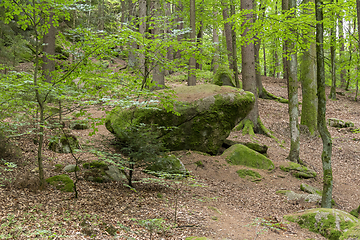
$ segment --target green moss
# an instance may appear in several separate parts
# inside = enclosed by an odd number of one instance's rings
[[[65,167],[61,164],[55,164],[55,168],[54,171],[58,172],[63,171],[61,170]]]
[[[73,181],[68,175],[64,174],[63,175],[59,175],[51,177],[47,179],[46,178],[46,182],[54,186],[62,191],[69,192],[73,192],[73,189],[74,185]]]
[[[94,168],[100,168],[104,169],[108,168],[108,165],[103,161],[92,161],[94,162],[86,163],[83,164],[83,168],[87,169]]]
[[[204,164],[200,161],[196,161],[195,164],[197,167],[204,167]]]
[[[221,86],[225,85],[234,87],[236,86],[235,82],[233,78],[233,73],[227,66],[221,65],[217,70],[215,75],[214,76],[213,80],[213,84],[220,86]]]
[[[338,240],[342,234],[355,225],[356,219],[347,213],[339,210],[331,209],[327,209],[322,208],[318,209],[311,209],[304,212],[291,215],[284,216],[284,218],[290,221],[298,223],[302,228],[306,228],[315,233],[319,233],[328,239],[334,240]]]
[[[340,238],[340,240],[347,240],[356,239],[360,239],[360,223],[358,223],[355,225],[343,234]]]
[[[276,191],[276,194],[279,194],[286,195],[286,193],[291,192],[290,190],[280,190]]]
[[[241,144],[235,144],[226,150],[221,156],[225,157],[227,162],[234,165],[240,165],[247,166],[252,168],[263,169],[271,170],[274,169],[274,165],[271,160],[267,158],[261,154]]]
[[[359,218],[360,206],[359,204],[358,208],[354,209],[349,213],[357,218]]]
[[[241,169],[237,171],[236,171],[239,177],[244,178],[246,178],[248,175],[252,180],[253,181],[259,181],[263,178],[262,177],[258,172],[252,170],[246,169]]]
[[[205,237],[188,237],[184,240],[211,240]]]
[[[291,171],[294,176],[300,178],[312,178],[316,177],[316,172],[307,168],[307,167],[301,165],[293,162],[288,162],[284,165],[280,165],[280,169],[286,172],[287,172]]]

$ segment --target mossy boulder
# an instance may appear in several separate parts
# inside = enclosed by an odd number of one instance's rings
[[[358,208],[354,209],[349,213],[357,218],[359,218],[360,209],[360,205],[359,204]]]
[[[46,178],[46,182],[54,186],[58,189],[65,192],[73,192],[73,189],[74,185],[73,181],[68,175],[64,174],[63,175],[59,175],[51,177],[47,179]]]
[[[70,153],[75,151],[75,149],[79,149],[80,147],[79,142],[75,136],[73,135],[59,135],[61,136],[56,135],[58,136],[53,136],[53,137],[49,139],[49,146],[48,144],[49,149],[55,152],[60,153]]]
[[[188,172],[185,167],[183,163],[174,155],[166,155],[162,157],[159,157],[156,161],[146,168],[145,172],[149,173],[156,176],[164,176],[168,178],[171,178],[179,175],[184,176],[188,175]],[[170,176],[173,175],[175,176]]]
[[[356,224],[343,234],[340,238],[340,240],[360,240],[360,223],[358,223]]]
[[[348,213],[336,209],[318,208],[307,210],[293,214],[287,215],[283,217],[289,221],[298,223],[302,228],[306,228],[313,232],[318,233],[328,239],[334,240],[338,240],[344,232],[348,231],[351,228],[358,222],[358,219]]]
[[[70,164],[66,166],[62,169],[66,172],[75,172],[75,170],[78,171],[80,171],[80,168],[74,164]]]
[[[263,155],[241,144],[236,144],[225,150],[222,156],[225,157],[226,161],[231,164],[236,165],[241,165],[253,168],[270,170],[274,169],[274,165],[272,161]]]
[[[226,139],[223,144],[222,146],[226,148],[228,148],[236,144],[240,144],[244,145],[249,148],[255,151],[265,155],[267,154],[268,146],[252,142],[239,142],[227,139]]]
[[[235,172],[237,173],[239,177],[244,178],[248,178],[252,181],[261,181],[262,177],[259,173],[253,170],[247,169],[241,169]]]
[[[104,183],[114,181],[126,181],[126,177],[124,173],[120,171],[118,167],[111,165],[109,165],[103,161],[94,161],[92,162],[83,164],[83,168],[87,170],[84,171],[84,178],[85,180],[99,183]]]
[[[305,192],[312,194],[317,194],[321,196],[322,195],[322,191],[310,185],[303,183],[300,185],[300,189]]]
[[[318,194],[300,194],[290,190],[280,190],[275,193],[280,194],[286,196],[288,200],[293,201],[303,201],[309,203],[317,203],[321,202],[321,196]]]
[[[146,107],[139,107],[125,108],[117,107],[108,114],[106,120],[106,126],[109,131],[115,134],[120,141],[124,141],[123,130],[131,126],[137,125],[142,123],[147,124],[154,124],[160,126],[153,129],[163,142],[166,148],[173,151],[180,150],[195,150],[213,154],[217,154],[223,142],[229,135],[232,129],[249,113],[253,106],[255,98],[253,94],[236,88],[225,86],[220,86],[209,84],[203,84],[203,85],[179,87],[175,89],[175,94],[178,98],[178,102],[174,104],[174,108],[179,114],[166,111],[162,106],[155,104]],[[173,126],[177,127],[169,131]]]
[[[236,85],[233,76],[234,75],[233,73],[228,67],[224,66],[220,66],[217,70],[214,76],[213,80],[213,84],[220,86],[228,86],[235,87]]]
[[[89,128],[89,122],[86,120],[75,120],[70,123],[70,129],[77,130],[84,130]]]
[[[284,164],[280,165],[280,169],[286,172],[291,172],[293,176],[297,177],[298,178],[306,178],[304,179],[311,178],[315,178],[317,174],[316,173],[315,171],[299,164],[292,162],[287,162]]]
[[[340,119],[333,118],[329,118],[328,120],[327,118],[327,122],[329,126],[339,128],[343,128],[354,127],[354,123],[350,122],[346,122]]]

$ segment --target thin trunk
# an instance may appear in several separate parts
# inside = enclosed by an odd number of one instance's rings
[[[255,101],[254,106],[246,118],[252,122],[254,128],[254,132],[259,132],[260,128],[258,122],[258,96],[256,82],[255,59],[255,48],[253,42],[249,42],[241,45],[242,63],[242,82],[244,91],[249,91],[253,93],[255,97]],[[241,10],[253,10],[253,0],[241,0]],[[245,22],[246,21],[252,24],[254,19],[252,13],[247,13]],[[243,36],[246,36],[251,26],[245,29]]]
[[[153,80],[156,84],[156,88],[159,89],[161,89],[165,87],[165,76],[164,71],[161,67],[161,62],[154,62],[155,65],[153,73]],[[161,15],[161,5],[159,1],[160,0],[158,0],[154,2],[154,14],[156,17],[160,17]],[[165,30],[163,30],[159,27],[154,27],[154,32],[155,38],[157,37],[159,38],[160,36],[159,35]],[[156,50],[155,55],[159,55],[159,58],[162,59],[165,57],[158,51],[157,52]]]
[[[222,13],[224,22],[224,33],[225,35],[227,52],[229,64],[229,69],[233,69],[233,52],[232,45],[233,47],[232,40],[232,35],[231,31],[232,27],[230,23],[228,22],[227,21],[229,17],[229,10],[227,0],[222,0],[223,9]]]
[[[139,32],[142,36],[144,40],[146,38],[147,20],[147,13],[146,15],[147,9],[147,1],[145,0],[139,0]],[[139,69],[144,78],[145,77],[147,73],[146,58],[145,60],[146,53],[145,55],[146,48],[144,45],[140,44],[139,47],[140,52],[139,55]],[[146,78],[144,81],[146,82]]]
[[[234,28],[233,26],[231,30],[232,44],[232,51],[233,62],[232,60],[234,78],[236,87],[240,89],[239,74],[237,60],[237,51],[236,40],[237,42],[236,33]],[[230,10],[231,14],[231,16],[235,14],[235,4],[234,6],[233,0],[231,0]]]
[[[283,78],[286,79],[288,78],[288,70],[286,54],[287,54],[287,41],[283,41],[283,72]],[[289,8],[288,0],[282,0],[282,13],[290,9]]]
[[[336,59],[336,23],[334,13],[331,13],[331,19],[332,25],[330,31],[330,51],[331,71],[331,80],[332,80],[331,84],[331,88],[329,98],[333,100],[336,100],[336,62],[335,57]],[[334,1],[332,0],[331,3],[334,4]]]
[[[301,124],[307,126],[312,136],[314,134],[317,128],[317,98],[316,94],[317,90],[316,77],[316,48],[315,43],[311,43],[309,49],[303,51],[302,59],[300,67],[300,81],[302,85],[302,103],[301,120]],[[305,14],[313,15],[313,13],[311,9],[306,9]],[[303,3],[315,2],[313,0],[308,0]],[[315,34],[312,31],[311,35]]]
[[[290,150],[289,154],[288,159],[293,162],[298,163],[299,161],[300,141],[298,115],[299,117],[298,110],[298,89],[297,66],[297,57],[296,44],[294,41],[288,40],[286,46],[288,50],[289,50],[287,54],[291,58],[287,60],[288,74],[288,92],[289,102],[288,106],[289,114],[290,136],[291,141]],[[289,9],[296,8],[296,0],[289,0]],[[296,16],[290,16],[293,18]]]
[[[196,18],[195,0],[190,0],[190,29],[191,27],[190,36],[190,40],[195,43],[196,39]],[[196,76],[195,71],[196,65],[196,61],[195,57],[191,56],[189,61],[189,65],[188,82],[188,86],[195,86],[196,84]]]
[[[259,98],[263,98],[265,97],[264,95],[262,81],[261,77],[260,60],[259,53],[260,51],[261,41],[258,37],[258,35],[255,35],[254,39],[255,39],[254,47],[255,61],[256,83]],[[262,2],[260,2],[259,6],[259,10],[262,10]],[[257,17],[258,16],[254,16],[254,21],[256,21]]]
[[[315,0],[316,18],[317,22],[316,27],[316,43],[317,65],[317,84],[318,106],[318,129],[322,139],[323,145],[322,157],[323,175],[323,193],[322,198],[321,207],[326,208],[331,208],[333,182],[331,162],[332,148],[332,141],[331,136],[327,128],[326,121],[326,105],[325,82],[324,57],[323,42],[323,4],[322,0]]]
[[[196,38],[197,46],[199,52],[201,53],[202,51],[203,34],[203,21],[201,21],[200,24],[200,28]],[[202,70],[202,64],[198,62],[196,62],[196,69],[198,69]]]
[[[180,33],[183,30],[184,26],[183,19],[180,15],[183,11],[183,6],[181,1],[179,1],[177,5],[176,3],[175,12],[179,13],[178,14],[176,19],[177,25],[177,31],[178,29]],[[180,50],[175,53],[174,59],[180,59],[181,57],[181,52]],[[183,34],[179,34],[177,37],[177,40],[181,43],[184,37]]]
[[[49,83],[52,82],[52,75],[55,70],[55,58],[54,60],[55,54],[56,30],[56,29],[53,24],[53,13],[50,13],[49,20],[50,26],[48,32],[44,35],[43,40],[43,50],[44,54],[42,60],[43,61],[42,66],[43,75],[45,79],[45,81]]]
[[[104,29],[105,24],[104,21],[105,18],[104,13],[105,12],[104,9],[104,0],[100,0],[98,4],[99,18],[98,30],[103,31]]]
[[[264,45],[263,43],[263,54],[264,68],[264,76],[267,76],[266,59],[266,58],[265,43]]]
[[[343,60],[344,56],[343,57],[345,50],[345,44],[344,33],[343,18],[341,14],[339,17],[339,38],[340,42],[341,42],[339,55],[341,63],[341,67],[342,69],[340,73],[340,77],[341,87],[344,88],[346,84],[346,78],[345,80],[346,75],[345,64]]]
[[[360,0],[356,0],[357,15],[357,19],[358,25],[357,24],[358,32],[358,55],[360,55],[360,26]],[[359,77],[357,74],[356,89],[355,101],[357,101],[358,89],[358,77]],[[358,64],[357,68],[360,68],[359,63]]]
[[[165,16],[167,17],[166,20],[166,29],[165,27],[164,31],[169,34],[171,33],[170,21],[167,19],[171,17],[171,8],[172,4],[169,2],[165,4],[168,5],[165,8]],[[174,59],[174,51],[172,47],[170,46],[167,51],[167,58],[171,63]],[[166,75],[174,73],[173,72],[173,70],[166,70],[164,74]]]
[[[220,55],[219,43],[219,39],[218,30],[216,26],[214,24],[213,29],[213,40],[215,51],[213,58],[212,64],[213,68],[214,75],[219,67],[220,58],[219,53]],[[216,11],[215,13],[214,12],[215,16],[217,15]]]
[[[348,63],[349,63],[347,75],[347,81],[345,89],[347,92],[349,89],[349,88],[351,77],[351,73],[350,69],[351,71],[352,59],[352,50],[353,52],[352,45],[351,32],[350,27],[349,27],[349,32],[348,30],[349,38],[349,50],[348,48],[349,54],[349,59]],[[356,20],[354,20],[354,26],[353,28],[355,33],[356,25]],[[351,23],[351,21],[349,21],[349,26],[352,24]]]

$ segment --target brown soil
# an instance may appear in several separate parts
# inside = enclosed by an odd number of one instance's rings
[[[248,239],[325,239],[319,235],[300,228],[296,224],[284,222],[283,215],[317,206],[303,202],[289,201],[283,196],[275,194],[277,190],[285,189],[300,192],[299,185],[304,182],[322,189],[322,166],[321,159],[322,143],[319,136],[312,137],[304,130],[301,135],[301,159],[319,174],[316,179],[300,180],[280,170],[279,165],[286,160],[290,145],[287,109],[288,105],[269,100],[259,99],[259,111],[263,123],[283,144],[284,148],[275,140],[258,134],[254,137],[243,136],[241,132],[235,131],[230,134],[229,139],[243,142],[254,141],[269,146],[268,155],[277,167],[271,172],[259,170],[263,178],[260,182],[254,182],[238,177],[236,172],[242,166],[231,166],[220,156],[209,156],[190,151],[175,152],[191,172],[192,179],[176,182],[165,180],[160,184],[155,182],[135,183],[136,193],[120,183],[110,183],[100,184],[87,182],[83,180],[78,181],[79,198],[74,200],[73,193],[63,193],[49,186],[43,191],[35,191],[36,173],[29,171],[36,167],[36,146],[31,139],[21,140],[19,146],[23,152],[22,164],[13,172],[2,172],[3,176],[12,177],[17,176],[18,180],[4,188],[0,188],[0,218],[1,224],[9,223],[8,213],[15,217],[14,223],[1,231],[11,232],[19,222],[23,228],[22,232],[33,233],[35,229],[49,229],[58,235],[57,239],[90,239],[113,239],[104,229],[111,225],[117,228],[119,239],[126,239],[130,237],[137,239],[150,239],[150,233],[137,224],[135,220],[161,218],[170,226],[174,221],[176,212],[177,227],[168,229],[163,233],[152,235],[152,239],[184,239],[190,236],[204,236],[214,239],[229,239],[233,240]],[[360,136],[345,129],[339,129],[328,127],[333,139],[333,153],[332,157],[334,181],[333,197],[337,204],[336,208],[346,211],[350,211],[358,206],[360,177],[359,165],[360,151]],[[356,127],[360,127],[359,102],[354,102],[352,93],[345,92],[345,96],[338,95],[339,101],[328,101],[327,110],[327,118],[334,117],[354,122]],[[47,177],[58,174],[54,170],[54,165],[58,163],[67,164],[74,163],[73,155],[54,153],[44,149],[44,163]],[[79,136],[82,145],[93,145],[97,147],[110,141],[102,142],[103,137],[111,140],[113,138],[104,126],[99,126],[99,132],[91,138],[88,134],[91,130],[71,131],[74,135]],[[283,79],[264,78],[263,83],[266,90],[278,96],[286,97],[286,83]],[[20,233],[18,239],[45,239],[40,233],[27,236]],[[77,154],[83,163],[96,158],[88,153]],[[95,118],[106,113],[94,107],[89,110]],[[135,179],[139,180],[146,177],[142,172],[135,172]],[[259,221],[266,222],[273,226],[280,224],[281,228],[274,229],[266,226]],[[126,232],[120,225],[130,228]],[[203,166],[195,165],[200,160]],[[30,181],[35,181],[33,188]]]

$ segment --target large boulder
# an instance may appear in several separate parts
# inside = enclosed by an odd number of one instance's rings
[[[315,233],[319,233],[325,237],[325,238],[335,240],[339,239],[342,234],[347,231],[358,223],[358,219],[348,213],[342,211],[337,209],[315,208],[293,214],[287,215],[283,217],[289,221],[298,223],[302,228],[306,228]]]
[[[93,162],[88,162],[83,164],[83,168],[87,170],[84,171],[84,178],[85,180],[99,183],[102,183],[114,181],[126,181],[127,179],[124,173],[120,171],[118,167],[113,165],[109,165],[103,161],[91,161]]]
[[[317,174],[316,173],[315,171],[302,165],[292,162],[287,162],[281,165],[280,164],[280,169],[286,172],[291,172],[293,176],[297,177],[298,178],[304,178],[306,179],[311,178],[315,178]]]
[[[360,240],[360,223],[357,223],[340,237],[340,240]]]
[[[204,85],[180,87],[175,89],[175,93],[178,98],[178,102],[174,106],[174,110],[180,114],[169,112],[159,105],[143,108],[138,107],[124,108],[118,107],[109,113],[106,120],[106,126],[109,131],[113,133],[121,140],[123,139],[122,134],[123,130],[130,126],[143,123],[148,124],[155,124],[163,128],[153,128],[163,141],[167,149],[172,150],[195,150],[212,154],[216,154],[223,143],[237,123],[244,119],[253,107],[255,98],[253,94],[236,88],[225,86],[220,86],[209,84],[202,84]],[[167,129],[176,126],[170,131]]]
[[[156,176],[165,176],[165,178],[171,178],[179,176],[179,175],[184,176],[188,175],[188,172],[185,167],[183,163],[174,155],[166,155],[164,156],[159,158],[149,166],[145,169],[145,172],[152,174]]]
[[[226,160],[229,163],[235,165],[241,165],[253,168],[270,170],[274,169],[274,165],[272,161],[263,155],[241,144],[235,144],[226,150],[222,155]]]

